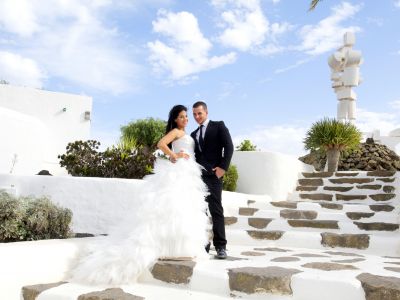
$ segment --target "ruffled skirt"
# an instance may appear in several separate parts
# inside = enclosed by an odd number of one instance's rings
[[[152,267],[158,258],[167,257],[196,257],[205,255],[204,246],[207,242],[207,227],[208,219],[205,212],[207,206],[205,200],[207,189],[201,178],[201,170],[199,165],[193,160],[180,159],[174,164],[164,159],[158,159],[155,165],[154,174],[146,176],[138,196],[140,200],[138,205],[132,208],[128,218],[121,221],[106,238],[89,246],[78,261],[77,267],[73,269],[70,280],[76,282],[96,284],[126,284],[135,282],[144,270]]]

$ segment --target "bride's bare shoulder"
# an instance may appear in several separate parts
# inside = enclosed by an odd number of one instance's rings
[[[177,128],[172,129],[175,131],[175,135],[176,139],[178,139],[184,136],[185,135],[185,131],[181,130]]]

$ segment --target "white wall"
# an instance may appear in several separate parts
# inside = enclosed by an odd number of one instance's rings
[[[266,194],[270,196],[273,201],[282,200],[286,200],[290,194],[294,191],[297,181],[299,173],[304,172],[313,171],[313,167],[305,164],[300,161],[296,157],[279,153],[255,151],[235,151],[233,155],[231,163],[237,166],[239,177],[237,187],[237,192],[256,194]]]
[[[73,231],[99,234],[108,232],[111,227],[137,207],[143,180],[111,178],[97,178],[62,176],[51,176],[0,174],[0,190],[4,190],[17,196],[49,196],[53,202],[71,209],[73,213]],[[294,191],[299,171],[311,170],[309,166],[303,164],[294,157],[277,153],[265,152],[235,152],[232,161],[238,168],[239,176],[237,193],[223,192],[223,204],[227,215],[233,215],[239,206],[247,206],[248,194],[252,194],[251,199],[259,199],[266,202],[270,201],[285,200],[290,193]]]
[[[49,139],[49,133],[44,123],[34,117],[11,110],[0,107],[0,124],[1,128],[0,133],[0,138],[1,142],[0,153],[1,157],[0,162],[0,171],[16,173],[25,173],[35,174],[40,170],[45,159],[46,147],[47,142]],[[14,157],[16,154],[16,162],[13,164]]]
[[[17,161],[13,170],[13,174],[34,174],[43,169],[47,169],[53,174],[66,174],[65,170],[60,168],[57,156],[64,153],[66,145],[73,141],[90,139],[90,121],[84,118],[85,111],[92,111],[92,101],[91,97],[46,91],[37,89],[0,84],[0,140],[2,144],[0,148],[0,173],[10,173],[13,158],[16,153]]]
[[[36,196],[34,197],[46,196],[50,197],[53,202],[72,210],[73,214],[73,221],[72,228],[74,232],[98,234],[106,233],[123,218],[130,215],[132,211],[138,206],[139,197],[144,180],[128,179],[106,178],[97,178],[61,176],[18,175],[12,174],[0,174],[0,189],[16,196]],[[223,204],[226,215],[234,215],[239,207],[246,206],[249,197],[245,194],[227,192],[223,192]],[[251,199],[269,202],[270,198],[266,195],[258,196],[253,194]]]
[[[17,196],[49,196],[53,202],[72,210],[73,214],[73,222],[72,227],[74,232],[100,234],[109,232],[110,227],[117,223],[124,215],[129,214],[130,209],[134,209],[136,205],[136,201],[140,185],[142,184],[143,180],[127,179],[75,177],[29,175],[0,174],[0,190],[2,189]]]

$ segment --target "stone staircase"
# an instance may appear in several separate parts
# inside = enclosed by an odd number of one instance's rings
[[[335,174],[326,172],[312,173],[303,173],[299,180],[295,191],[287,201],[264,202],[249,200],[247,207],[240,207],[236,216],[230,216],[226,217],[228,240],[232,243],[266,245],[281,247],[300,247],[322,249],[327,247],[338,248],[349,248],[355,250],[362,250],[366,253],[382,255],[399,255],[400,247],[399,241],[400,207],[400,195],[395,193],[399,182],[395,172],[379,171],[372,172],[336,172]]]
[[[259,197],[243,196],[243,200],[225,216],[229,258],[225,260],[214,259],[213,249],[209,257],[187,260],[172,259],[158,261],[151,270],[142,276],[137,284],[121,287],[105,287],[97,288],[62,282],[51,285],[38,285],[23,287],[23,300],[78,299],[216,299],[229,299],[234,298],[249,299],[300,300],[338,300],[369,300],[376,299],[389,300],[400,299],[400,196],[400,173],[381,171],[368,172],[302,173],[295,191],[286,199],[271,202]],[[160,291],[157,297],[142,286]]]

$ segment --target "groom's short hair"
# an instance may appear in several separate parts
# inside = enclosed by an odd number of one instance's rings
[[[203,106],[204,109],[207,110],[207,104],[205,102],[201,101],[198,101],[193,104],[193,108],[196,108],[200,106]]]

